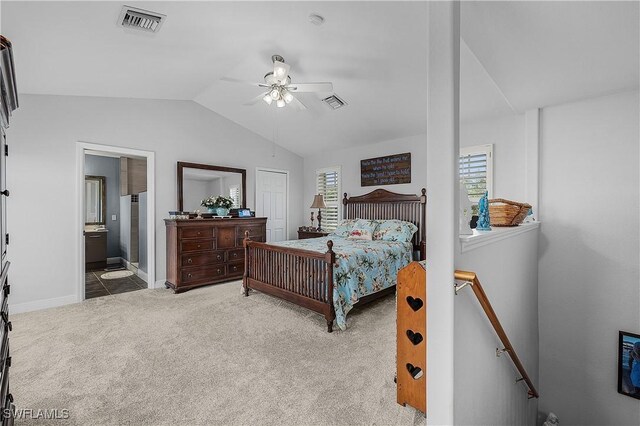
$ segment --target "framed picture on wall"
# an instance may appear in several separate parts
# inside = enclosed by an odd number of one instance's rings
[[[624,395],[626,395],[640,400],[640,335],[632,333],[620,331],[619,334],[618,353],[618,392]]]

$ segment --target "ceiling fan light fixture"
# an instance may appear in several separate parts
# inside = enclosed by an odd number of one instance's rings
[[[271,98],[270,94],[267,94],[263,97],[263,101],[267,103],[270,106],[273,101],[272,96]]]
[[[286,102],[282,99],[278,99],[276,103],[277,107],[280,108],[284,107],[286,104]]]
[[[280,98],[280,93],[278,89],[276,88],[274,88],[270,93],[270,97],[274,100],[279,100]]]
[[[286,76],[287,71],[285,65],[284,67],[284,63],[276,62],[274,68],[274,76],[280,80]]]
[[[288,91],[284,90],[282,94],[282,97],[284,101],[288,104],[289,103],[293,100],[293,95]]]

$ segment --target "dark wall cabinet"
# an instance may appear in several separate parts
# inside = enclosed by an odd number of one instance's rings
[[[9,126],[11,114],[18,107],[18,103],[15,74],[13,60],[12,43],[0,34],[0,186],[0,410],[0,425],[14,425],[15,407],[10,389],[9,374],[11,363],[9,336],[12,326],[9,316],[9,296],[10,292],[9,275],[10,263],[7,259],[7,247],[10,241],[10,236],[7,229],[7,217],[6,210],[7,200],[10,194],[7,188],[7,182],[6,178],[8,150],[6,130]]]

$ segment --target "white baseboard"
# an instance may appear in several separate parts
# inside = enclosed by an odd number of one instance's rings
[[[123,258],[120,258],[122,263],[125,267],[127,269],[135,273],[140,269],[136,267],[132,264],[132,263],[127,260]]]
[[[144,281],[148,283],[148,274],[140,269],[138,269],[137,272],[137,276],[144,280]]]
[[[166,279],[156,280],[154,287],[152,288],[165,288],[165,285]]]
[[[107,258],[107,264],[114,264],[121,263],[121,257],[109,257],[111,258]]]
[[[16,304],[12,304],[9,300],[9,309],[12,314],[35,311],[49,308],[62,306],[78,302],[76,295],[70,295],[66,296],[48,299],[39,300],[35,301]]]

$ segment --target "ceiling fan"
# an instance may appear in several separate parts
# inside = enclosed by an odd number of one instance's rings
[[[264,83],[250,83],[230,78],[223,78],[221,79],[228,82],[248,84],[266,89],[268,90],[247,102],[244,105],[253,105],[257,103],[261,100],[270,105],[275,102],[276,106],[280,108],[290,105],[299,110],[305,110],[306,106],[293,95],[296,93],[301,93],[305,92],[318,93],[333,92],[333,86],[331,82],[309,83],[292,83],[289,75],[290,65],[286,64],[283,57],[279,55],[273,55],[272,59],[274,66],[273,71],[268,73],[264,77]]]

